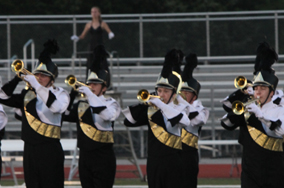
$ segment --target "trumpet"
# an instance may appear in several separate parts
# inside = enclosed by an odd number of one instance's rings
[[[254,98],[256,99],[252,99],[245,103],[241,103],[243,102],[236,100],[238,101],[234,101],[232,104],[232,108],[233,112],[237,115],[239,115],[243,114],[246,110],[246,106],[252,103],[253,103],[257,102],[259,105],[259,98]]]
[[[149,90],[143,89],[142,89],[138,91],[137,95],[137,99],[141,102],[147,102],[151,97],[160,98],[162,100],[160,96],[150,95],[151,94],[147,91]]]
[[[74,87],[72,88],[76,89],[76,86],[85,86],[91,89],[91,87],[81,82],[77,81],[77,78],[73,75],[68,75],[65,80],[65,83],[69,86]]]
[[[234,79],[234,84],[237,89],[242,89],[246,87],[247,85],[247,79],[243,76],[239,76]]]
[[[18,77],[22,79],[20,75],[20,73],[23,73],[25,75],[33,75],[33,73],[32,73],[26,69],[24,67],[24,62],[22,60],[18,59],[17,59],[13,61],[11,65],[11,70],[16,73]],[[25,87],[26,89],[31,88],[31,86],[28,82],[24,80],[26,83],[26,87]]]
[[[22,60],[18,59],[17,59],[13,61],[11,65],[11,70],[16,73],[18,73],[16,74],[20,77],[19,73],[22,73],[26,75],[30,74],[28,75],[33,75],[31,72],[24,68],[24,62]]]

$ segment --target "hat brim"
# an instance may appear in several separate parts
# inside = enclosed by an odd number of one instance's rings
[[[271,83],[263,82],[256,82],[254,83],[253,84],[253,88],[257,86],[261,86],[272,87],[273,89],[273,85],[269,84]]]
[[[155,88],[165,88],[173,90],[175,89],[172,85],[164,83],[160,83],[156,84]]]
[[[32,73],[35,74],[39,74],[39,73],[47,76],[54,77],[52,73],[48,71],[40,70],[36,70]]]
[[[104,84],[104,81],[99,79],[90,79],[88,80],[87,80],[86,84],[95,83]]]

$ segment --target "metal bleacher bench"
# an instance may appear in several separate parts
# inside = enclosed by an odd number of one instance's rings
[[[1,149],[2,153],[2,162],[4,163],[11,168],[11,172],[14,180],[15,185],[18,185],[17,177],[15,176],[19,173],[15,171],[14,166],[14,162],[20,161],[21,163],[23,160],[23,156],[17,155],[7,155],[8,153],[13,152],[23,152],[24,148],[24,143],[22,140],[16,139],[14,140],[3,140],[1,141],[2,145]],[[75,139],[61,139],[60,141],[62,145],[64,151],[70,151],[74,152],[77,148],[77,140]],[[73,155],[71,156],[65,156],[65,159],[73,159]]]

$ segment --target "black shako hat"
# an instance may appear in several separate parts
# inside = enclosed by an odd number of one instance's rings
[[[165,58],[162,70],[159,76],[158,77],[155,88],[162,87],[175,90],[174,91],[174,93],[178,94],[180,90],[182,84],[182,80],[180,74],[176,73],[178,72],[173,71],[173,67],[175,63],[176,64],[179,59],[178,51],[175,49],[171,49],[165,56]]]
[[[192,92],[195,93],[196,97],[198,98],[199,93],[201,86],[199,82],[194,78],[193,79],[192,73],[193,75],[193,71],[197,66],[198,62],[197,57],[197,55],[193,53],[188,54],[185,59],[186,60],[186,64],[183,71],[182,76],[183,84],[181,90],[186,91]]]
[[[267,42],[264,42],[260,43],[257,49],[257,55],[255,63],[255,69],[254,74],[255,74],[253,83],[253,87],[261,85],[262,86],[272,87],[270,88],[275,91],[276,88],[278,83],[278,78],[275,74],[275,69],[274,71],[271,67],[274,63],[274,62],[278,60],[278,55],[273,48],[271,48]]]
[[[51,40],[49,39],[48,41],[44,43],[44,49],[40,54],[37,68],[33,71],[33,74],[39,73],[44,74],[51,77],[54,81],[57,78],[58,74],[58,68],[56,64],[51,60],[51,54],[55,54],[59,51],[59,47],[56,40],[55,39]]]
[[[96,46],[93,52],[94,54],[94,58],[91,67],[91,73],[88,78],[86,84],[95,83],[99,83],[104,85],[107,87],[109,86],[110,82],[109,72],[103,68],[104,63],[107,63],[107,60],[108,54],[103,45],[100,45]]]

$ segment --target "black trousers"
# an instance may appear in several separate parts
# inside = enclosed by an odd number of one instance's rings
[[[79,174],[82,187],[83,188],[112,188],[114,183],[115,176],[116,170],[116,158],[113,150],[111,146],[107,148],[102,148],[97,150],[89,151],[80,150],[79,167]]]
[[[2,168],[2,163],[1,150],[0,151],[0,182],[1,182]]]
[[[182,174],[182,163],[180,154],[177,153],[172,155],[160,157],[148,157],[147,162],[147,172],[148,184],[149,188],[181,188]]]
[[[284,165],[283,161],[282,152],[271,152],[265,149],[263,152],[252,151],[252,149],[244,147],[243,151],[242,162],[241,185],[242,188],[284,188]]]
[[[196,188],[197,186],[198,178],[197,178],[199,170],[199,161],[198,150],[194,148],[190,149],[192,150],[182,151],[182,153],[181,153],[183,165],[183,174],[182,187],[189,188]]]
[[[64,155],[61,144],[60,142],[53,142],[49,143],[33,145],[26,143],[24,145],[24,160],[23,164],[24,170],[24,177],[27,188],[64,188]]]

